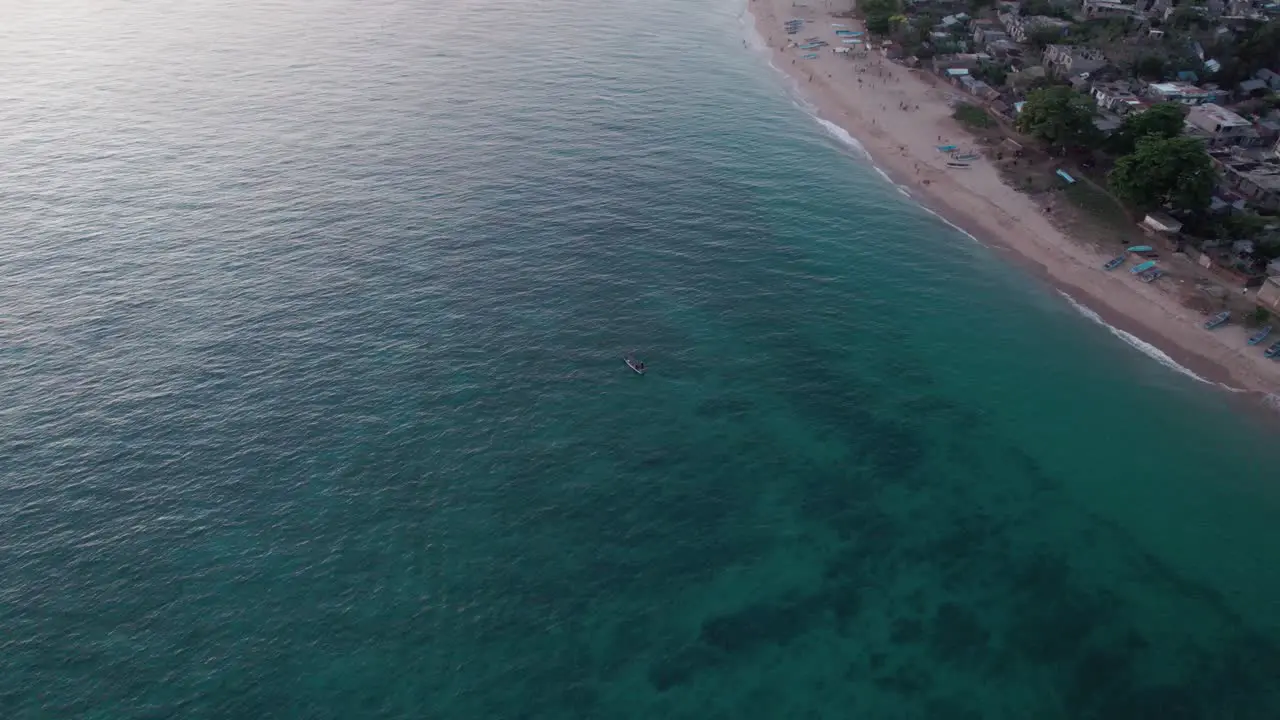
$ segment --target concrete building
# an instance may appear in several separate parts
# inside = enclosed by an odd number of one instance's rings
[[[1012,12],[1000,13],[999,17],[1006,31],[1013,40],[1020,43],[1026,43],[1039,30],[1047,28],[1055,29],[1060,35],[1065,35],[1070,25],[1068,21],[1046,16],[1022,16]]]
[[[1087,19],[1097,19],[1129,16],[1135,12],[1136,6],[1124,3],[1119,0],[1081,0],[1081,11]]]
[[[1009,40],[1009,35],[1003,30],[999,28],[988,26],[979,26],[974,29],[973,34],[973,41],[976,46],[981,47],[991,43],[1005,40]]]
[[[1273,90],[1280,91],[1280,75],[1268,69],[1259,69],[1255,75],[1256,79],[1263,80]]]
[[[1182,223],[1164,213],[1155,212],[1146,215],[1141,224],[1143,229],[1154,233],[1169,234],[1175,234],[1181,231]]]
[[[1216,102],[1220,99],[1217,91],[1205,89],[1187,82],[1169,82],[1167,83],[1149,83],[1147,91],[1147,95],[1157,102],[1172,102],[1187,105],[1197,105]]]
[[[1146,109],[1147,105],[1133,90],[1129,83],[1123,82],[1116,83],[1098,83],[1093,86],[1092,92],[1096,105],[1101,109],[1107,110],[1122,115],[1141,111]]]
[[[1223,186],[1246,199],[1250,205],[1269,211],[1280,211],[1280,160],[1273,156],[1258,156],[1255,150],[1253,155],[1235,148],[1209,150],[1209,154],[1220,174]]]
[[[1253,127],[1253,123],[1234,112],[1213,103],[1205,103],[1191,108],[1185,119],[1187,125],[1197,131],[1191,134],[1203,137],[1209,147],[1252,145],[1258,136]]]
[[[1280,313],[1280,278],[1272,276],[1265,279],[1256,296],[1256,303],[1260,306],[1265,307],[1274,313]]]
[[[1049,44],[1044,51],[1042,61],[1046,68],[1060,77],[1075,76],[1097,70],[1106,64],[1107,60],[1100,50],[1093,48],[1071,45]]]

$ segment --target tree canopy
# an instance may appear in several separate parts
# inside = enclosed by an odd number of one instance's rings
[[[1119,159],[1108,177],[1109,184],[1118,196],[1140,209],[1150,209],[1166,205],[1179,210],[1201,211],[1209,205],[1215,181],[1214,168],[1202,142],[1194,138],[1182,137],[1162,137],[1152,134],[1138,139],[1134,152]]]
[[[1061,41],[1063,37],[1063,33],[1061,28],[1053,26],[1042,26],[1031,30],[1027,39],[1028,43],[1038,49],[1043,49],[1051,44]]]
[[[1071,15],[1071,10],[1063,4],[1053,2],[1053,0],[1025,0],[1019,4],[1018,12],[1020,16],[1045,16],[1058,17],[1066,19],[1070,19]]]
[[[1216,45],[1213,49],[1213,54],[1222,63],[1222,68],[1216,76],[1218,82],[1233,85],[1252,76],[1257,71],[1264,68],[1272,69],[1280,64],[1280,21],[1272,20],[1256,26],[1251,32],[1237,40],[1230,40]]]
[[[1091,97],[1075,92],[1066,86],[1054,86],[1031,91],[1017,119],[1017,128],[1021,131],[1032,135],[1060,148],[1087,146],[1096,140],[1098,132],[1093,122],[1097,110]]]
[[[1136,147],[1138,140],[1149,135],[1154,135],[1164,138],[1172,138],[1181,135],[1184,125],[1184,115],[1182,106],[1174,103],[1161,103],[1151,107],[1143,112],[1126,116],[1121,127],[1111,138],[1111,150],[1117,154],[1127,154],[1133,152]]]
[[[1164,58],[1157,55],[1149,55],[1141,56],[1134,64],[1133,70],[1135,74],[1144,79],[1152,81],[1158,81],[1163,78],[1166,70],[1166,62]]]
[[[886,35],[892,30],[895,16],[899,15],[901,11],[899,0],[864,0],[857,5],[864,15],[866,31],[880,35]]]

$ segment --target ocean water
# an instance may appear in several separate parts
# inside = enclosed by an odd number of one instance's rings
[[[1241,413],[1232,396],[1139,352],[999,256],[914,205],[809,115],[750,42],[741,1],[397,0],[52,0],[10,4],[0,35],[0,142],[4,147],[0,226],[0,718],[95,718],[930,718],[1280,718],[1280,491],[1273,478],[1274,430]],[[632,349],[651,365],[641,378],[620,362]]]

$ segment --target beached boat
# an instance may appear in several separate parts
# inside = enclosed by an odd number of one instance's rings
[[[1164,274],[1164,271],[1157,268],[1147,271],[1140,276],[1141,281],[1148,284],[1153,282]]]
[[[1155,267],[1157,262],[1153,261],[1146,261],[1130,269],[1130,273],[1136,275],[1140,274]]]
[[[1127,252],[1136,253],[1140,253],[1149,252],[1153,250],[1152,246],[1140,245],[1132,246],[1126,249]]]
[[[971,167],[968,163],[954,162],[947,162],[947,166],[953,168],[960,168],[967,169]]]
[[[1230,317],[1230,311],[1223,311],[1214,316],[1204,323],[1204,327],[1207,329],[1214,329],[1226,323]]]
[[[1275,358],[1280,355],[1280,341],[1274,343],[1265,350],[1264,356],[1270,358]]]
[[[1273,329],[1271,325],[1269,325],[1262,328],[1251,336],[1248,340],[1248,345],[1253,346],[1260,344],[1263,340],[1267,338]]]
[[[1126,256],[1119,256],[1110,260],[1104,265],[1104,269],[1110,271],[1124,264],[1126,260]]]

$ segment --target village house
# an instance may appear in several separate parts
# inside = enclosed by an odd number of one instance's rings
[[[1256,296],[1256,301],[1259,306],[1265,307],[1276,313],[1280,313],[1280,278],[1272,276],[1267,278],[1259,290]]]
[[[964,75],[957,78],[957,84],[963,89],[972,95],[980,99],[989,101],[994,100],[999,98],[999,92],[985,83],[969,75]]]
[[[1237,83],[1237,88],[1238,98],[1245,99],[1252,97],[1259,97],[1266,93],[1269,89],[1268,84],[1263,80],[1255,78],[1246,80]]]
[[[1235,148],[1223,148],[1208,151],[1210,156],[1221,175],[1222,184],[1230,190],[1246,198],[1250,205],[1266,210],[1275,211],[1280,210],[1280,160],[1273,156],[1267,157],[1252,157]]]
[[[1255,75],[1256,78],[1265,82],[1271,90],[1280,91],[1280,75],[1268,69],[1259,69]]]
[[[1028,42],[1037,31],[1046,28],[1056,29],[1060,34],[1065,35],[1070,25],[1067,21],[1047,16],[1022,16],[1014,12],[1003,12],[998,15],[1006,31],[1013,40],[1020,43]]]
[[[1126,4],[1120,0],[1082,0],[1081,11],[1087,19],[1098,19],[1114,17],[1124,17],[1133,14],[1136,6],[1130,4]]]
[[[1173,0],[1138,0],[1134,9],[1150,18],[1164,18],[1167,11],[1171,10],[1174,5]]]
[[[1169,102],[1187,105],[1196,105],[1216,102],[1220,99],[1217,91],[1202,88],[1186,82],[1168,82],[1166,83],[1152,83],[1148,85],[1147,96],[1158,102]]]
[[[976,26],[973,32],[973,41],[976,46],[981,47],[991,43],[1009,40],[1009,35],[1000,28],[987,25]]]
[[[1181,231],[1182,227],[1182,223],[1166,214],[1158,212],[1154,212],[1146,215],[1140,225],[1141,228],[1149,234],[1168,236],[1175,235]]]
[[[1273,145],[1280,137],[1280,120],[1265,118],[1254,122],[1254,129],[1258,137],[1257,145],[1262,146]]]
[[[1045,78],[1046,73],[1044,68],[1038,65],[1034,65],[1009,74],[1005,82],[1011,87],[1021,89],[1025,89],[1037,82]]]
[[[1015,61],[1019,60],[1022,56],[1022,47],[1008,39],[1004,39],[987,43],[980,49],[994,58],[1002,60]]]
[[[1191,108],[1185,119],[1186,124],[1191,130],[1190,134],[1203,138],[1209,147],[1239,146],[1256,144],[1258,136],[1253,127],[1253,123],[1236,113],[1213,103],[1208,103]]]
[[[941,55],[933,57],[932,62],[935,72],[942,73],[946,71],[963,69],[968,70],[976,69],[982,64],[991,60],[990,56],[980,53],[961,53],[957,54]],[[952,73],[948,76],[954,76],[967,73]]]
[[[1255,13],[1252,0],[1230,0],[1227,4],[1225,14],[1232,17],[1240,17],[1238,18],[1252,17]]]
[[[1100,50],[1093,48],[1071,45],[1049,44],[1045,49],[1043,54],[1042,63],[1045,67],[1059,77],[1076,76],[1096,70],[1106,64],[1107,60]]]
[[[1121,115],[1138,112],[1146,109],[1147,105],[1133,90],[1130,83],[1121,81],[1112,83],[1098,83],[1092,86],[1092,94],[1098,107]]]

